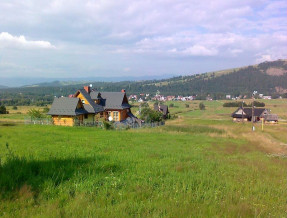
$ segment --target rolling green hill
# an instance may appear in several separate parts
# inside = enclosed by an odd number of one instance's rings
[[[287,60],[276,60],[278,61],[266,62],[256,65],[239,68],[186,76],[180,76],[167,79],[157,80],[130,81],[112,82],[63,82],[57,81],[50,83],[43,83],[28,87],[0,89],[0,98],[2,102],[8,105],[28,105],[32,104],[41,105],[50,104],[53,100],[54,96],[66,96],[74,93],[82,86],[92,83],[94,88],[100,91],[119,91],[124,88],[128,94],[133,94],[148,93],[154,96],[158,89],[162,95],[197,95],[197,99],[204,99],[208,95],[215,99],[223,99],[227,93],[234,96],[245,95],[249,98],[254,90],[265,95],[281,96],[286,97],[287,89]]]

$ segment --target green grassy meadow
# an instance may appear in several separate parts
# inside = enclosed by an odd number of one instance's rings
[[[199,101],[192,101],[189,108],[184,107],[186,103],[178,102],[169,110],[178,117],[166,122],[165,126],[153,128],[135,129],[117,131],[100,129],[91,127],[72,127],[29,125],[7,122],[6,118],[0,121],[0,217],[164,217],[286,217],[287,213],[286,197],[287,193],[287,166],[286,137],[287,125],[283,123],[276,125],[266,125],[262,132],[260,124],[256,124],[256,132],[251,132],[251,123],[233,123],[229,115],[235,108],[222,108],[222,102],[215,101],[205,102],[206,110],[201,112],[198,108]],[[278,100],[270,103],[273,111],[284,117],[287,104]]]

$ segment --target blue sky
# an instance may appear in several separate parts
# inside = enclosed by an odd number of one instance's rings
[[[190,0],[139,0],[135,1],[127,0],[112,1],[108,0],[45,0],[41,1],[31,0],[26,1],[6,0],[0,0],[0,77],[93,77],[97,77],[160,75],[169,74],[176,75],[200,73],[248,65],[287,57],[287,1],[248,0],[215,0],[211,1],[205,0],[198,1]]]

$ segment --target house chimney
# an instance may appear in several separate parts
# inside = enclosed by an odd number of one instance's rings
[[[124,93],[126,92],[125,89],[122,89],[121,92]]]
[[[85,91],[88,93],[90,93],[90,86],[84,86]]]

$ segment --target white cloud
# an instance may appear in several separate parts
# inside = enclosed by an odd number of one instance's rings
[[[0,47],[3,48],[11,48],[30,49],[35,49],[39,48],[43,49],[47,49],[56,48],[50,42],[46,41],[36,41],[28,40],[22,35],[18,36],[14,36],[6,32],[2,32],[1,34],[0,32]]]
[[[256,63],[261,63],[267,61],[272,61],[272,59],[271,55],[265,54],[266,55],[261,55],[256,59]]]
[[[194,46],[187,48],[181,52],[184,54],[192,56],[214,56],[218,54],[218,51],[215,49],[211,48],[207,48],[201,45],[194,45]]]
[[[232,62],[238,64],[241,60],[244,66],[265,58],[287,57],[287,22],[286,11],[287,3],[283,0],[258,0],[254,1],[246,0],[216,0],[212,1],[208,0],[139,0],[135,1],[129,0],[44,0],[40,1],[32,0],[27,1],[9,0],[9,2],[0,0],[0,30],[5,32],[0,34],[0,49],[4,47],[8,50],[12,48],[19,48],[30,51],[17,51],[18,57],[25,57],[27,53],[33,57],[38,57],[40,52],[35,49],[54,48],[56,43],[57,48],[45,53],[45,66],[38,60],[31,58],[27,61],[31,67],[37,65],[37,69],[42,67],[45,72],[50,68],[54,73],[64,58],[65,62],[62,72],[69,71],[66,66],[71,66],[72,70],[80,69],[85,73],[98,64],[104,74],[113,71],[121,71],[128,66],[132,69],[130,73],[135,72],[142,73],[141,69],[166,71],[166,66],[178,70],[178,62],[180,58],[182,68],[188,68],[196,55],[198,69],[205,71],[207,66],[211,69],[218,66],[222,60],[221,68],[229,67]],[[18,61],[13,53],[8,60],[14,63]],[[110,61],[114,61],[118,64],[110,65]],[[57,55],[57,60],[52,59]],[[47,41],[36,41],[42,39]]]

